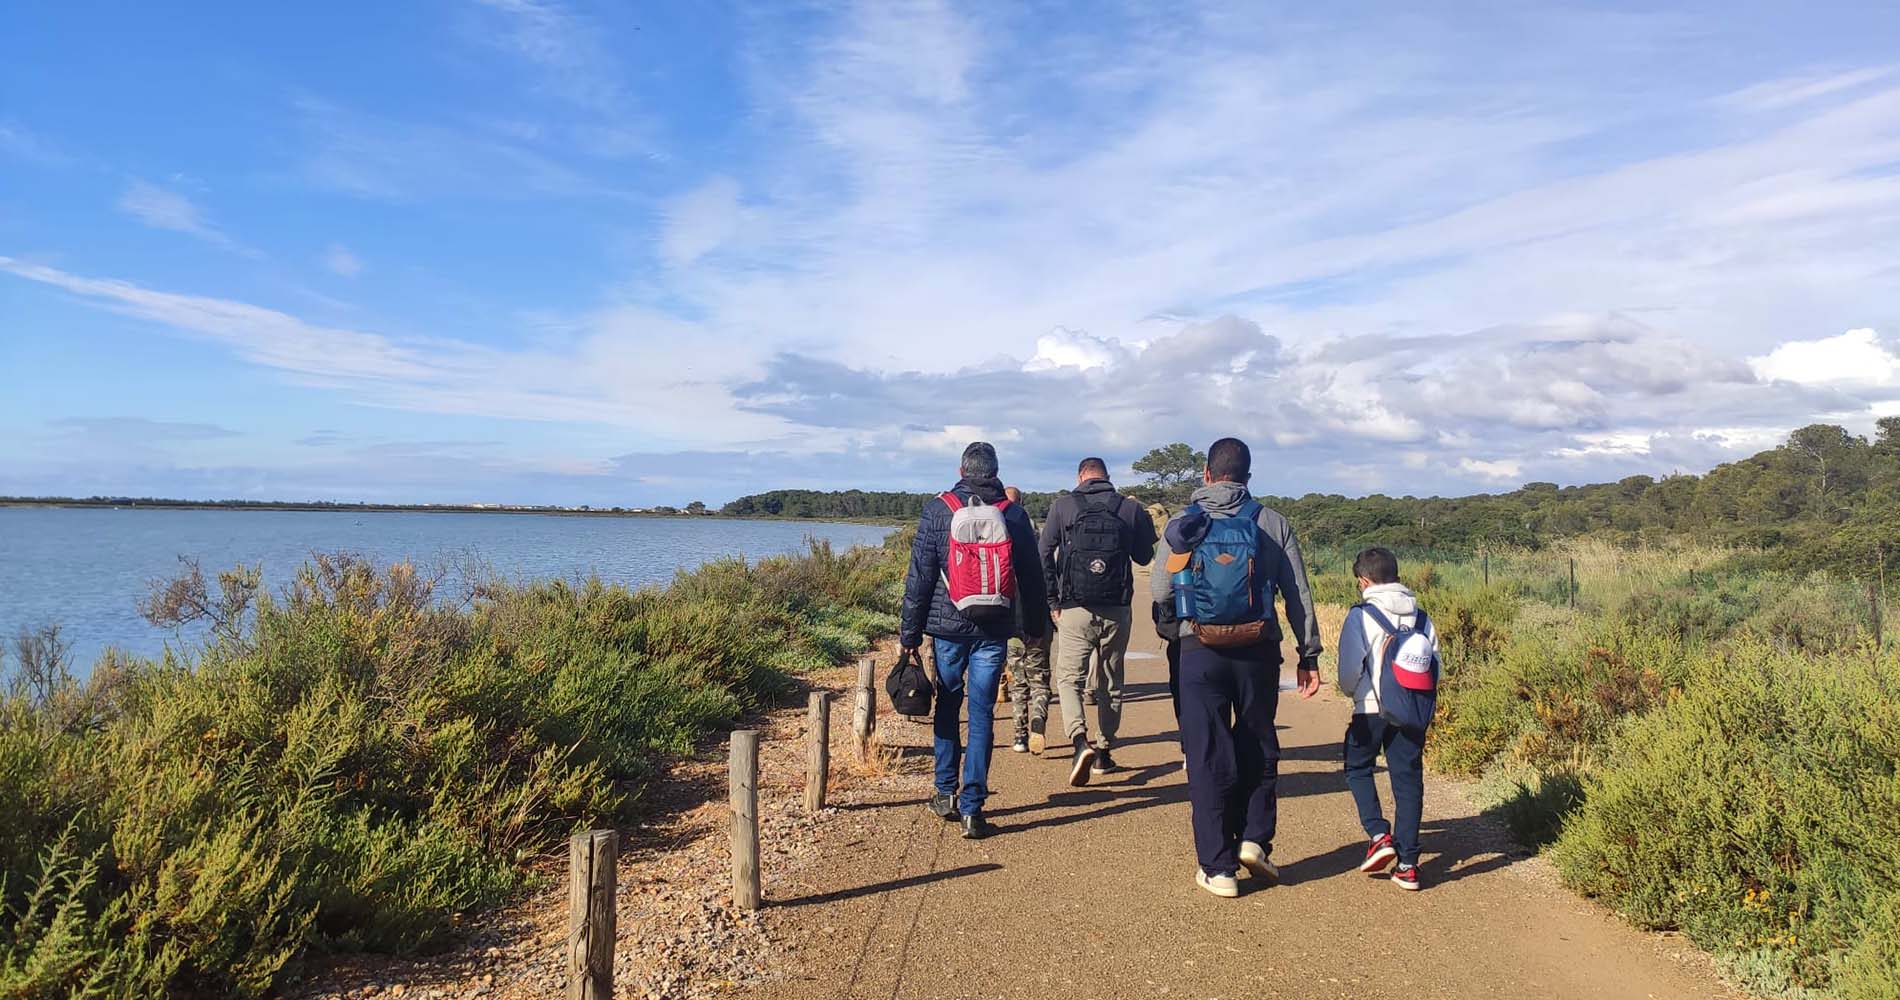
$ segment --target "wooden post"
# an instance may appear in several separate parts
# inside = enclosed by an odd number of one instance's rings
[[[1577,590],[1575,568],[1575,557],[1569,559],[1569,607],[1574,610],[1576,605]]]
[[[1489,586],[1489,560],[1488,551],[1482,555],[1483,571],[1483,584],[1487,589]]]
[[[855,696],[855,703],[853,715],[853,728],[858,759],[863,762],[868,759],[876,724],[877,699],[875,683],[875,664],[870,658],[860,659]]]
[[[829,760],[829,692],[813,691],[809,697],[807,736],[808,740],[808,761],[805,792],[805,807],[808,815],[814,815],[825,807]]]
[[[731,814],[731,844],[734,905],[742,909],[758,909],[763,901],[760,877],[757,787],[759,735],[758,731],[734,731],[731,736],[729,764],[729,799]]]
[[[573,835],[570,840],[567,997],[571,1000],[612,1000],[617,910],[616,904],[617,834],[610,830],[594,830]]]

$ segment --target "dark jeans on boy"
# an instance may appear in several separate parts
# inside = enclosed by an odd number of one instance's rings
[[[949,639],[933,638],[934,665],[937,677],[933,726],[933,743],[936,790],[943,794],[958,794],[958,810],[965,816],[980,814],[988,794],[987,777],[993,750],[994,709],[1007,650],[1007,639]],[[962,740],[961,712],[967,696],[969,703],[968,743],[966,752]],[[959,794],[959,761],[961,765],[961,790]]]
[[[1357,807],[1362,826],[1369,838],[1392,834],[1400,865],[1417,865],[1423,794],[1423,740],[1410,737],[1375,714],[1354,714],[1349,724],[1344,740],[1344,763],[1346,780]],[[1384,752],[1394,804],[1394,821],[1391,825],[1384,819],[1373,776],[1378,756]]]
[[[1180,726],[1184,746],[1195,851],[1202,870],[1211,875],[1236,873],[1240,841],[1253,841],[1270,853],[1275,828],[1280,747],[1275,726],[1281,661],[1278,646],[1272,643],[1224,649],[1210,648],[1191,635],[1181,637],[1179,674]]]

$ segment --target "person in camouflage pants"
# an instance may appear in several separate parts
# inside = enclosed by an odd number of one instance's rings
[[[1010,639],[1008,657],[1009,689],[1013,710],[1015,733],[1011,748],[1017,752],[1041,753],[1045,747],[1046,723],[1051,696],[1049,655],[1051,646],[1049,633],[1038,639],[1028,640],[1018,637]]]
[[[1013,709],[1014,725],[1013,751],[1041,754],[1045,747],[1046,722],[1051,695],[1049,659],[1053,626],[1038,640],[1026,640],[1019,635],[1009,641],[1007,667],[1009,693]],[[1020,490],[1013,486],[1005,488],[1005,494],[1011,502],[1020,506],[1023,502]]]

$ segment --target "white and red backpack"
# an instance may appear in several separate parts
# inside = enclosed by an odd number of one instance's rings
[[[1017,592],[1011,540],[1004,514],[1011,502],[1004,500],[992,505],[973,495],[972,503],[966,507],[951,491],[939,496],[952,513],[943,581],[949,601],[967,618],[975,622],[991,622],[1014,614]]]

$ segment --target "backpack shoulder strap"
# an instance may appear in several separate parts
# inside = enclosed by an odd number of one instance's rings
[[[947,491],[939,495],[939,498],[948,508],[953,514],[962,508],[962,504],[952,491]]]
[[[1375,606],[1368,601],[1354,606],[1359,609],[1384,631],[1388,636],[1395,635],[1398,630],[1384,614]]]

